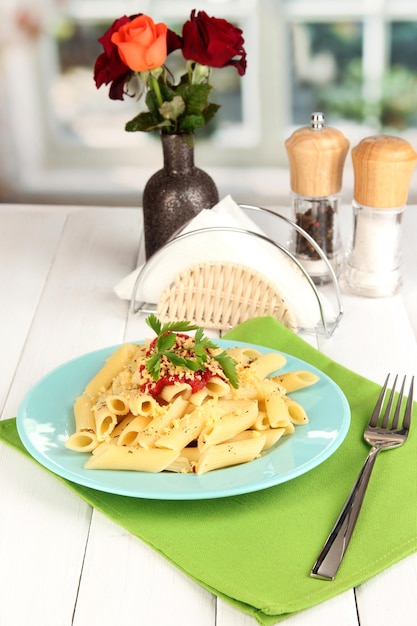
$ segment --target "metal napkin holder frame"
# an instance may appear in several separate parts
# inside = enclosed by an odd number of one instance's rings
[[[162,252],[184,240],[203,233],[216,232],[228,232],[246,235],[256,238],[278,249],[293,262],[305,277],[316,298],[320,314],[320,319],[315,328],[299,328],[303,331],[320,334],[327,338],[331,336],[337,327],[343,315],[339,284],[336,274],[329,260],[319,245],[306,231],[293,221],[279,213],[266,208],[248,204],[240,204],[239,207],[244,210],[257,212],[285,222],[291,228],[308,241],[326,265],[331,280],[331,284],[338,311],[335,318],[331,320],[326,320],[322,298],[313,280],[301,263],[286,247],[263,234],[248,229],[237,227],[217,226],[202,228],[186,232],[182,232],[189,222],[178,229],[165,245],[154,253],[143,265],[136,279],[132,293],[129,310],[132,314],[156,312],[156,308],[151,304],[140,300],[136,305],[136,297],[142,281],[150,266]]]

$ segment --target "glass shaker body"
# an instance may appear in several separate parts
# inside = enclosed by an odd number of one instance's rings
[[[383,297],[395,295],[401,289],[402,283],[401,271],[402,267],[401,230],[402,217],[405,207],[380,209],[364,206],[353,200],[353,234],[347,250],[343,271],[343,282],[346,289],[354,294],[369,297]]]
[[[335,195],[323,197],[310,197],[294,194],[292,201],[295,223],[303,229],[316,243],[326,256],[336,274],[340,272],[343,256],[339,229],[338,210],[341,196]],[[293,237],[289,247],[311,277],[315,284],[327,284],[331,279],[328,265],[312,243],[300,233],[294,231]]]

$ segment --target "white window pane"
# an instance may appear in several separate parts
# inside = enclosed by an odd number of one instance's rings
[[[362,28],[360,23],[354,22],[321,23],[317,22],[297,22],[292,25],[290,39],[290,55],[293,61],[292,102],[292,120],[295,125],[304,124],[308,121],[311,111],[324,110],[327,117],[341,117],[345,119],[357,119],[362,116],[361,111]]]
[[[384,125],[402,130],[407,127],[417,127],[417,21],[408,21],[406,22],[392,22],[390,30],[391,34],[389,64],[384,80],[383,89],[383,97],[381,115],[381,120]]]

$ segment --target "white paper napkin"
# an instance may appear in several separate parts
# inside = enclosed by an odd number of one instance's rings
[[[196,264],[213,261],[230,262],[250,267],[262,274],[275,284],[294,312],[299,326],[308,329],[314,329],[321,318],[319,305],[314,291],[302,272],[287,256],[271,243],[253,235],[222,230],[214,232],[203,232],[189,236],[158,251],[148,262],[142,274],[136,297],[137,301],[157,304],[162,292],[176,274],[189,268]],[[229,195],[209,210],[202,210],[181,232],[186,233],[202,229],[221,227],[243,229],[266,236]],[[117,284],[114,289],[119,298],[130,300],[137,278],[144,266],[140,266]],[[336,314],[333,305],[324,297],[320,296],[325,313],[332,319]]]

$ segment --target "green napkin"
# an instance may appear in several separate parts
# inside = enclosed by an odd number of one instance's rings
[[[255,618],[260,624],[271,625],[291,615],[321,602],[365,581],[417,550],[417,466],[416,462],[417,434],[413,433],[405,445],[397,450],[382,453],[376,464],[362,511],[346,557],[333,582],[311,579],[309,572],[359,471],[369,449],[362,439],[362,433],[381,387],[330,360],[272,318],[253,319],[238,326],[226,335],[227,339],[249,342],[284,351],[315,365],[333,379],[348,397],[352,414],[352,423],[346,439],[336,452],[321,465],[308,473],[289,482],[255,493],[211,500],[193,501],[155,501],[107,494],[60,479],[93,506],[151,546],[180,569],[210,591]],[[25,453],[17,434],[15,420],[0,421],[0,438]]]

